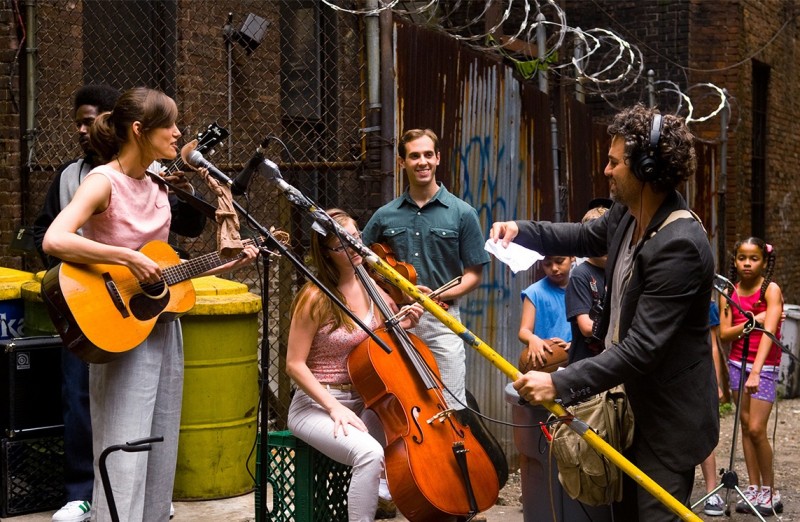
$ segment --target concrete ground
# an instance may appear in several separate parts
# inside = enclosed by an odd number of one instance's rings
[[[213,521],[236,522],[251,522],[255,520],[254,494],[250,493],[241,496],[225,499],[203,501],[175,502],[175,516],[171,522],[209,522]],[[523,522],[521,506],[494,506],[485,513],[487,522]],[[0,518],[2,522],[50,522],[53,511],[44,512],[5,518]],[[406,518],[399,514],[393,521],[398,522],[408,522]]]

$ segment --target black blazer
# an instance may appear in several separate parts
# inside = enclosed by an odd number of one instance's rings
[[[648,443],[663,464],[674,471],[685,471],[700,463],[714,450],[719,438],[718,398],[710,344],[708,315],[714,272],[714,263],[710,245],[701,224],[693,219],[679,219],[658,230],[660,226],[674,210],[689,208],[679,193],[673,191],[659,208],[635,254],[630,281],[621,301],[618,345],[594,357],[579,361],[551,375],[560,399],[568,405],[621,383],[625,384],[635,418],[635,436]],[[599,256],[607,254],[606,283],[608,290],[613,286],[613,269],[627,229],[635,223],[626,206],[615,204],[603,217],[583,224],[519,221],[520,233],[515,242],[544,254],[561,255]],[[608,328],[611,291],[607,291],[599,335],[602,340]]]

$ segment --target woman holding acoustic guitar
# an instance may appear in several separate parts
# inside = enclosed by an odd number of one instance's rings
[[[299,388],[292,399],[288,416],[288,425],[294,435],[334,460],[354,467],[348,494],[348,520],[353,521],[374,521],[378,502],[379,480],[384,469],[384,451],[376,437],[383,439],[379,426],[370,426],[372,434],[362,418],[364,403],[352,385],[347,367],[348,354],[368,336],[313,283],[309,282],[302,287],[292,305],[292,316],[288,342],[286,371]],[[356,274],[357,267],[362,263],[361,257],[344,245],[331,233],[326,237],[312,230],[311,253],[317,276],[322,284],[329,289],[359,318],[373,330],[381,326],[384,321]],[[359,236],[355,221],[342,210],[332,209],[326,212],[351,235]],[[416,325],[424,309],[418,304],[414,304],[399,325],[406,328]],[[397,304],[381,289],[381,294],[392,310],[397,312]]]
[[[48,254],[72,263],[124,265],[141,285],[156,284],[163,280],[160,264],[136,249],[153,240],[168,240],[170,212],[167,190],[148,176],[146,168],[157,159],[174,159],[178,153],[177,107],[172,99],[161,92],[145,88],[134,88],[123,93],[112,111],[98,115],[90,131],[91,146],[107,163],[92,170],[81,184],[71,202],[56,217],[44,237],[43,249]],[[168,521],[176,465],[183,378],[183,351],[180,324],[173,321],[156,323],[152,331],[141,344],[107,364],[92,364],[90,370],[90,402],[93,430],[93,447],[96,458],[109,446],[147,437],[164,436],[164,442],[153,444],[151,452],[119,452],[108,460],[108,473],[119,518],[126,521]],[[94,521],[110,521],[111,515],[96,461],[92,511]],[[250,245],[235,259],[207,273],[219,273],[252,263],[258,255],[257,247]]]

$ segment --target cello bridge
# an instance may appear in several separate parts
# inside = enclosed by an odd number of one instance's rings
[[[447,409],[442,411],[441,411],[436,414],[426,421],[429,424],[433,424],[433,422],[437,420],[441,423],[445,421],[448,418],[456,412],[452,409]]]

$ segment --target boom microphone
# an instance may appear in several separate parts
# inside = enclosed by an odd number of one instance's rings
[[[296,188],[283,179],[278,166],[272,161],[268,159],[263,159],[259,167],[265,177],[270,181],[276,183],[278,187],[292,203],[298,204],[302,206],[306,206],[311,204],[309,200]]]
[[[210,162],[204,158],[202,154],[196,150],[193,150],[184,156],[184,162],[196,168],[204,168],[219,182],[230,187],[233,185],[232,180],[218,169]]]
[[[265,157],[264,153],[268,143],[272,140],[273,136],[267,136],[264,140],[256,149],[255,153],[242,170],[235,178],[231,187],[231,191],[233,195],[242,195],[246,193],[251,179],[254,174]]]

